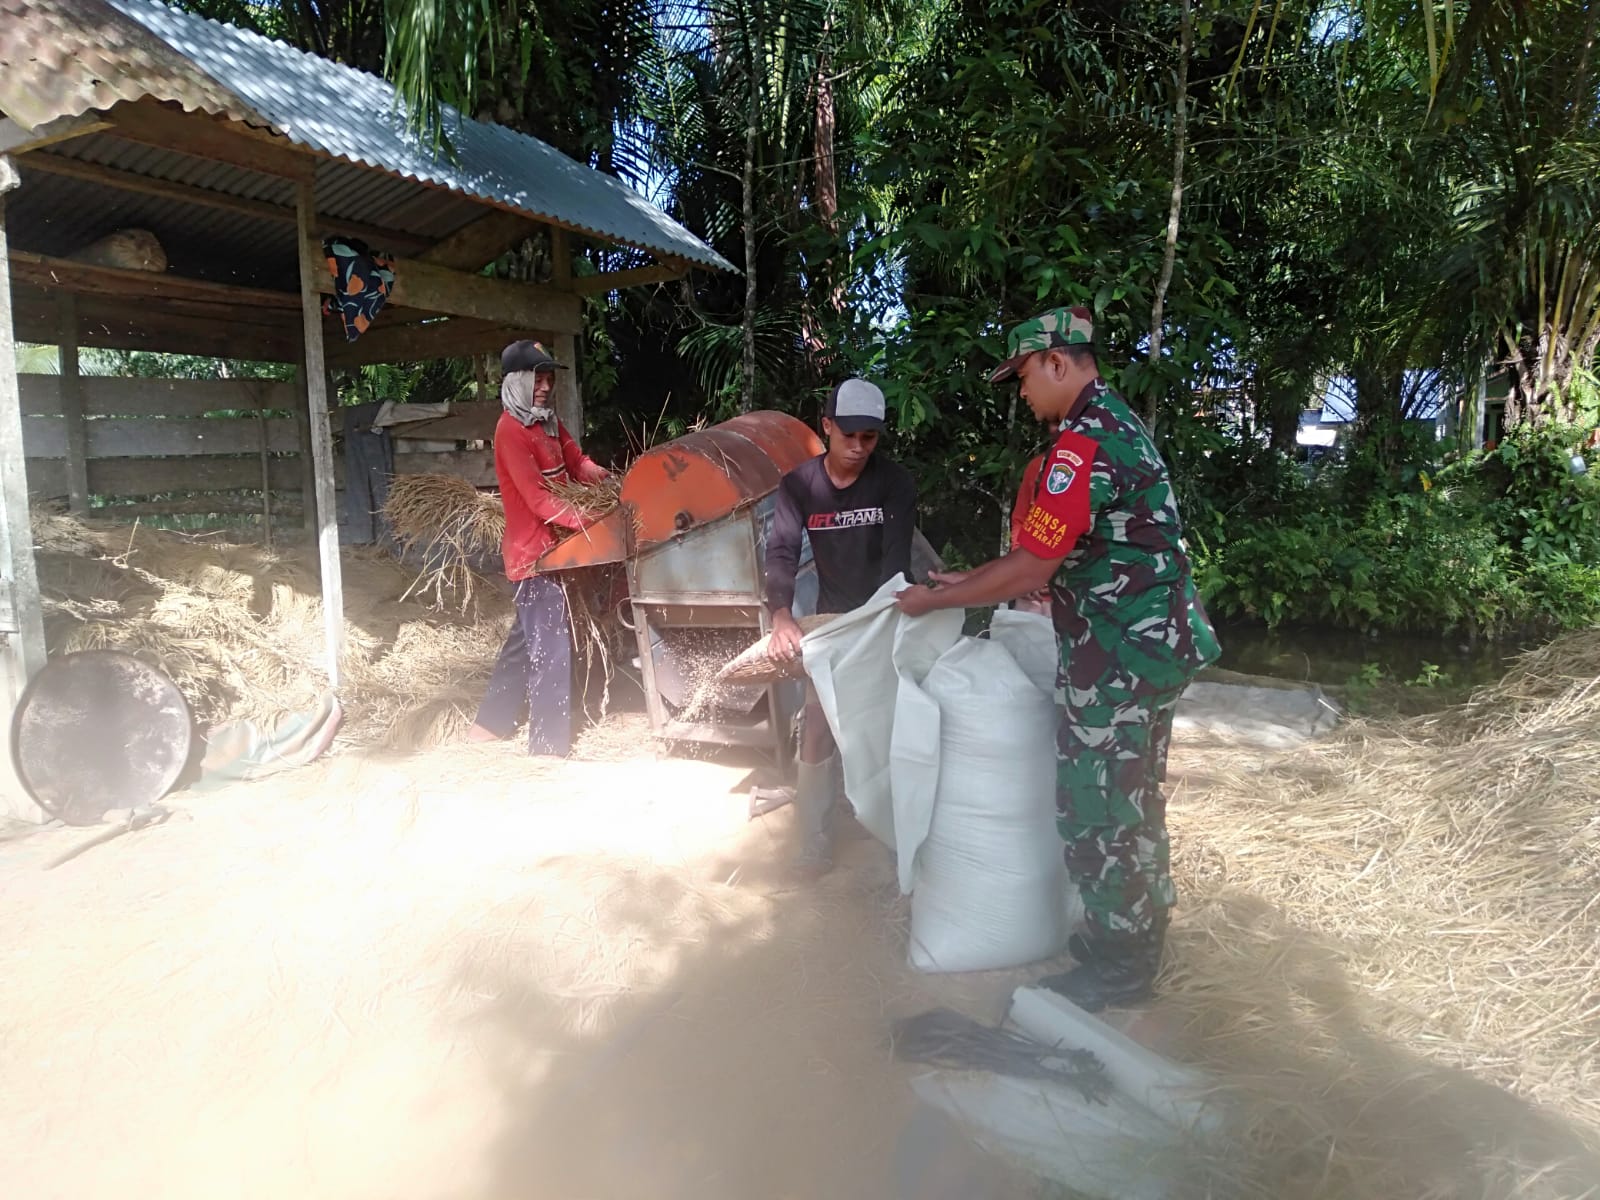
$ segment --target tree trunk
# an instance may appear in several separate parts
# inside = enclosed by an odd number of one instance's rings
[[[1264,394],[1258,408],[1269,432],[1270,445],[1273,450],[1285,455],[1292,455],[1296,450],[1301,408],[1301,397],[1298,391],[1290,387],[1263,384]]]
[[[1153,372],[1159,369],[1165,301],[1174,271],[1177,239],[1179,230],[1183,189],[1183,172],[1186,144],[1188,70],[1192,47],[1192,17],[1191,0],[1182,0],[1180,15],[1180,47],[1175,102],[1173,171],[1171,195],[1163,261],[1153,300],[1148,360]],[[1154,424],[1159,393],[1152,390],[1146,394],[1143,414],[1147,424]]]
[[[829,76],[830,62],[825,51],[820,57],[814,76],[815,103],[813,133],[815,167],[814,172],[813,210],[824,229],[836,239],[838,232],[838,194],[834,147],[836,124],[835,101]],[[803,318],[803,336],[818,382],[823,380],[832,357],[815,305],[818,294],[826,297],[824,303],[835,317],[843,310],[844,292],[830,252],[810,293]],[[831,28],[831,16],[825,21],[822,37],[826,44]]]
[[[755,10],[747,39],[747,92],[745,146],[742,176],[742,214],[745,263],[745,295],[742,322],[742,373],[740,412],[750,412],[754,407],[755,377],[756,373],[755,326],[757,306],[756,225],[754,192],[758,136],[760,86],[759,55],[761,32],[759,9]]]
[[[1361,444],[1374,452],[1377,462],[1386,467],[1395,460],[1399,447],[1402,420],[1401,407],[1401,392],[1403,384],[1403,370],[1393,366],[1389,360],[1357,365],[1352,371],[1356,392],[1356,436]]]
[[[838,193],[834,149],[836,122],[835,103],[829,74],[830,62],[825,53],[820,59],[816,73],[816,107],[814,129],[816,186],[815,201],[823,225],[830,233],[837,234]],[[825,24],[823,36],[827,38],[829,30]]]

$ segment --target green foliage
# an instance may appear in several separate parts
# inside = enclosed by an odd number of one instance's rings
[[[925,530],[957,560],[980,562],[1000,549],[1021,467],[1048,439],[1013,392],[985,383],[1008,323],[1048,306],[1078,302],[1093,310],[1106,376],[1148,415],[1175,477],[1203,584],[1219,614],[1271,622],[1496,634],[1528,624],[1575,624],[1596,615],[1600,485],[1567,469],[1576,429],[1530,431],[1444,467],[1417,423],[1428,381],[1459,395],[1491,360],[1514,366],[1512,421],[1600,421],[1600,397],[1588,363],[1600,331],[1597,4],[1566,0],[1419,6],[1411,0],[1335,6],[1279,0],[1194,0],[1182,180],[1174,181],[1180,4],[1093,0],[936,0],[928,5],[790,2],[375,0],[357,5],[256,5],[243,0],[184,0],[368,70],[387,68],[418,121],[449,102],[535,134],[576,158],[632,180],[741,269],[587,302],[581,355],[591,422],[602,441],[721,419],[749,402],[814,418],[827,387],[849,372],[881,382],[897,419],[887,447],[919,476]],[[1349,379],[1358,420],[1352,446],[1311,480],[1291,459],[1299,411],[1320,402],[1332,374]],[[344,378],[345,397],[429,398],[467,380],[402,367]],[[1183,199],[1159,358],[1147,353],[1174,182]],[[582,244],[576,269],[641,265],[632,251]]]
[[[1530,629],[1579,626],[1600,619],[1600,541],[1593,526],[1600,515],[1600,489],[1589,475],[1571,475],[1568,464],[1577,431],[1541,430],[1517,435],[1492,454],[1475,455],[1440,472],[1428,487],[1376,495],[1349,491],[1349,477],[1335,473],[1300,485],[1299,496],[1279,494],[1281,513],[1224,523],[1195,540],[1197,578],[1214,612],[1227,618],[1334,628],[1500,636]]]
[[[1590,473],[1574,473],[1572,464],[1589,430],[1568,425],[1544,425],[1517,429],[1491,452],[1471,455],[1438,475],[1440,487],[1459,487],[1483,506],[1500,539],[1517,550],[1526,562],[1600,562],[1600,480]]]

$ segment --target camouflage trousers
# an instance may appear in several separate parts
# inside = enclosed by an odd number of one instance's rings
[[[1147,936],[1176,900],[1165,819],[1166,800],[1161,787],[1179,690],[1137,697],[1115,704],[1063,707],[1057,733],[1057,828],[1065,843],[1065,858],[1070,877],[1080,890],[1091,939],[1105,943]]]

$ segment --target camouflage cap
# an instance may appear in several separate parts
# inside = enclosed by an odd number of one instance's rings
[[[1023,360],[1033,353],[1073,345],[1092,343],[1093,327],[1091,314],[1083,307],[1054,309],[1014,326],[1008,333],[1007,359],[990,375],[990,384],[999,384],[1012,378]]]

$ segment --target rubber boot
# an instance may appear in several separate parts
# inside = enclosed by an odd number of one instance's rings
[[[836,753],[832,758],[835,801],[832,816],[832,829],[836,841],[851,841],[867,839],[873,836],[860,822],[846,793],[842,768],[842,756]]]
[[[1073,932],[1069,937],[1067,944],[1068,952],[1077,963],[1087,963],[1099,957],[1101,950],[1089,937],[1082,933]]]
[[[797,779],[793,804],[798,845],[791,871],[799,879],[817,879],[831,870],[833,842],[831,822],[836,800],[834,770],[836,755],[820,763],[798,762]]]
[[[1041,979],[1038,985],[1062,995],[1087,1012],[1098,1012],[1107,1007],[1137,1003],[1152,998],[1160,964],[1168,913],[1163,909],[1158,911],[1149,932],[1141,936],[1111,940],[1075,935],[1069,942],[1069,950],[1081,964],[1070,971]]]
[[[1089,963],[1106,954],[1106,943],[1096,941],[1090,933],[1073,932],[1069,937],[1067,944],[1068,953],[1078,963]],[[1150,935],[1154,940],[1158,959],[1164,943],[1166,931],[1170,920],[1170,909],[1164,907],[1156,909]]]

